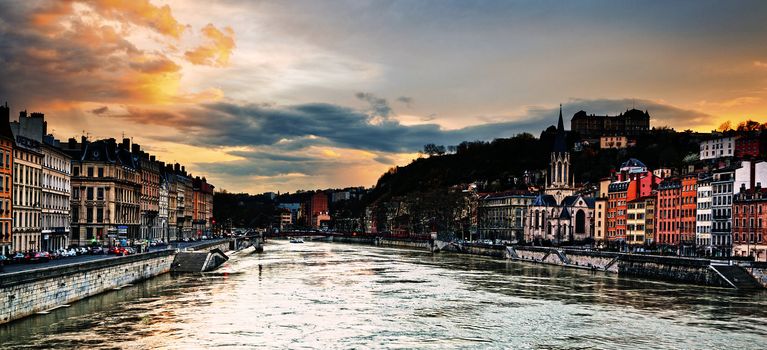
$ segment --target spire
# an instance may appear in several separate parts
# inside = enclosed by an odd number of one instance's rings
[[[564,128],[562,113],[562,106],[560,103],[560,109],[558,123],[553,150],[552,151],[556,153],[563,153],[567,152],[566,138],[566,134]]]

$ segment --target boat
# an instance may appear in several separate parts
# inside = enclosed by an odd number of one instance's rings
[[[291,238],[290,241],[290,243],[304,243],[303,239],[301,238]]]

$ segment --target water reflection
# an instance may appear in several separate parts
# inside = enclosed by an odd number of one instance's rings
[[[32,317],[0,327],[0,344],[13,348],[163,348],[179,349],[221,347],[242,348],[360,348],[609,348],[755,348],[767,342],[767,293],[742,294],[728,290],[625,278],[589,271],[461,256],[350,245],[320,243],[292,244],[272,241],[264,253],[235,257],[222,269],[213,274],[172,276],[168,275],[76,303],[46,315]]]

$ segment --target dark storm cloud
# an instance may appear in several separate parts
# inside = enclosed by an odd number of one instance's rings
[[[559,111],[557,107],[529,107],[525,115],[514,117],[515,121],[499,121],[468,126],[460,129],[447,130],[435,124],[404,125],[391,118],[376,123],[372,114],[350,108],[332,104],[318,103],[283,106],[274,106],[251,104],[217,103],[198,106],[178,113],[132,110],[130,114],[119,116],[141,124],[157,124],[176,128],[181,131],[177,135],[169,136],[165,140],[220,147],[253,146],[273,146],[284,152],[296,151],[311,146],[330,146],[390,153],[417,152],[427,143],[455,145],[463,141],[486,140],[508,137],[524,132],[529,132],[536,136],[545,128],[556,123]],[[573,114],[582,109],[591,114],[605,114],[616,115],[635,106],[639,109],[648,110],[652,117],[652,126],[676,125],[682,128],[712,117],[700,112],[687,110],[647,100],[618,99],[614,100],[604,99],[590,100],[574,99],[563,106],[566,127]],[[268,154],[258,154],[258,158],[265,158]],[[284,161],[301,161],[305,159],[289,159]],[[282,155],[272,157],[288,157]]]
[[[383,152],[414,152],[421,149],[424,143],[457,144],[465,140],[481,140],[512,136],[518,133],[531,130],[537,131],[556,121],[550,113],[546,119],[542,116],[532,120],[503,122],[477,125],[455,130],[445,130],[436,124],[404,125],[393,119],[386,119],[375,124],[371,115],[351,108],[330,104],[317,103],[278,107],[249,104],[218,103],[205,105],[179,113],[143,111],[134,110],[131,114],[120,116],[144,124],[156,124],[179,128],[181,132],[176,136],[169,136],[169,140],[182,140],[203,145],[228,146],[277,146],[292,150],[315,145],[324,145]]]
[[[105,113],[110,109],[106,106],[102,106],[102,107],[97,108],[90,111],[93,114],[100,115]]]

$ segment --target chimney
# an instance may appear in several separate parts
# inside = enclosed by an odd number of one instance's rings
[[[156,157],[154,155],[150,155],[149,159],[150,159],[151,162],[155,162],[156,161]]]
[[[141,149],[139,144],[137,144],[133,143],[131,147],[131,152],[137,154],[139,153]]]
[[[6,101],[4,106],[0,106],[0,121],[6,122],[10,122],[10,110]]]
[[[130,150],[130,143],[131,143],[129,138],[123,138],[122,141],[121,148],[126,150]]]
[[[76,149],[77,143],[75,138],[69,138],[68,141],[68,148],[73,150]]]
[[[21,111],[20,110],[19,116],[20,121],[22,118],[26,118],[27,116],[27,111],[25,110]]]
[[[116,153],[118,145],[115,138],[111,138],[107,140],[106,139],[107,152],[110,156],[114,155]]]
[[[180,171],[180,165],[179,163],[175,163],[173,168],[176,173],[179,173]]]

